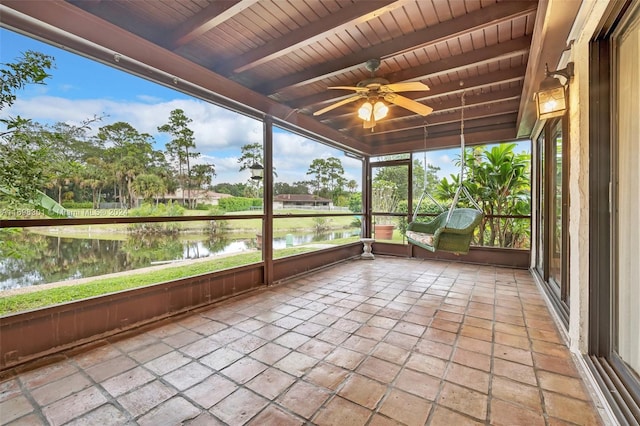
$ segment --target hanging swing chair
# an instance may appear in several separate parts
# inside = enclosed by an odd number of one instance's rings
[[[410,243],[433,252],[442,251],[457,254],[467,254],[475,228],[479,225],[483,217],[483,211],[471,196],[464,183],[465,155],[464,126],[464,111],[465,101],[463,92],[462,97],[461,122],[461,166],[459,178],[459,185],[456,191],[451,205],[448,211],[443,211],[430,222],[416,222],[417,215],[425,195],[437,204],[440,208],[444,210],[427,191],[426,180],[423,193],[414,212],[412,220],[407,229],[406,236]],[[456,208],[462,192],[475,208]],[[425,126],[425,170],[426,168],[426,124]]]

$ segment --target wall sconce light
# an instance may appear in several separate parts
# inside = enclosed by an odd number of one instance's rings
[[[251,172],[251,179],[256,180],[262,180],[263,178],[264,170],[263,166],[256,162],[254,162],[249,168]]]
[[[549,71],[547,65],[545,65],[546,78],[540,84],[539,89],[535,96],[538,118],[542,120],[564,115],[568,108],[567,103],[566,86],[571,78],[574,74],[574,63],[570,61],[564,69],[553,71]],[[562,84],[559,79],[555,78],[554,75],[562,76],[566,79],[565,84]]]

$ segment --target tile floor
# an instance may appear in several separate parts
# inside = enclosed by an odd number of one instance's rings
[[[14,425],[276,425],[280,426],[310,424],[325,425],[598,425],[602,423],[529,271],[455,263],[379,257],[372,261],[354,260],[193,313],[125,337],[108,339],[90,349],[59,356],[57,362],[9,376],[0,383],[0,423]]]

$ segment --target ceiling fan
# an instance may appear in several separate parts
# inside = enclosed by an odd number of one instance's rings
[[[398,94],[396,92],[415,91],[425,91],[430,90],[427,85],[416,81],[412,82],[390,83],[387,79],[375,77],[375,73],[380,67],[380,59],[369,59],[364,66],[371,72],[372,77],[361,81],[355,86],[339,86],[327,87],[331,89],[354,90],[356,94],[317,111],[312,114],[317,116],[341,106],[362,99],[367,99],[358,110],[358,115],[363,121],[363,127],[373,129],[377,121],[385,117],[388,111],[388,107],[383,101],[402,107],[425,117],[434,110],[430,107]]]

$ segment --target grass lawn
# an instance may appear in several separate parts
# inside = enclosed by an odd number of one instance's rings
[[[68,238],[78,238],[87,239],[91,238],[105,240],[126,240],[129,227],[128,224],[114,224],[97,225],[75,225],[71,226],[32,228],[32,232],[48,235],[62,235]],[[315,230],[320,223],[331,230],[349,228],[354,220],[353,216],[337,216],[339,217],[315,218],[291,218],[274,220],[274,234],[283,235],[288,232]],[[248,219],[227,220],[225,225],[228,232],[259,232],[262,228],[262,218]],[[182,229],[194,232],[206,230],[211,224],[207,221],[195,221],[191,222],[177,222],[178,226]],[[329,213],[321,211],[287,210],[278,210],[277,214],[294,214]],[[85,209],[71,209],[75,217],[98,217],[95,215],[88,215]],[[199,210],[185,210],[185,216],[207,215],[207,211]],[[261,213],[254,211],[228,213],[234,215],[255,215]],[[119,217],[117,213],[112,217]]]
[[[152,271],[140,272],[133,271],[114,277],[105,278],[98,276],[95,280],[82,284],[61,286],[22,294],[0,297],[0,316],[54,305],[116,292],[160,283],[212,272],[262,261],[262,252],[252,252],[216,258],[211,260],[198,262],[180,266],[170,265]],[[275,258],[279,258],[317,250],[314,246],[299,246],[274,251]],[[327,241],[326,244],[338,245],[356,241],[355,237]]]

